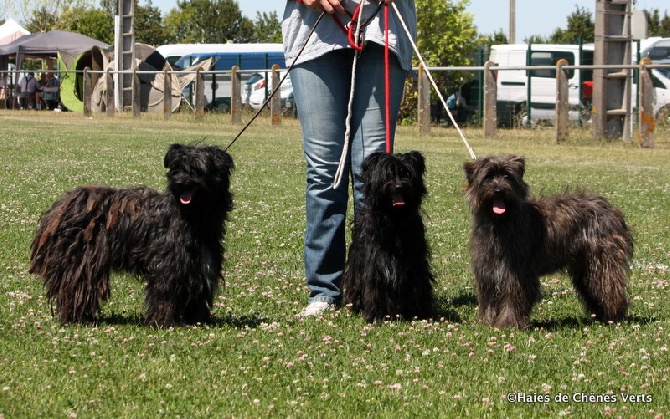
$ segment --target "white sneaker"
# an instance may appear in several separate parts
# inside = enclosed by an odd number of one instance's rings
[[[335,305],[331,303],[322,301],[316,301],[311,303],[307,307],[303,308],[301,312],[297,314],[298,317],[302,317],[317,316],[321,315],[325,312],[330,310],[334,310]]]

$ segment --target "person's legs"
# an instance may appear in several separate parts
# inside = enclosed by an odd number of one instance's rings
[[[338,189],[332,188],[343,147],[351,68],[351,54],[347,51],[336,51],[295,67],[290,74],[303,133],[304,151],[307,164],[306,213],[307,222],[305,234],[304,253],[305,272],[310,292],[309,301],[339,304],[341,299],[340,284],[344,268],[345,254],[345,219],[348,197],[347,186],[349,180],[345,178]]]
[[[351,50],[331,52],[320,58],[297,66],[290,73],[303,134],[304,150],[307,166],[306,210],[307,220],[304,250],[306,279],[310,290],[309,303],[322,302],[339,305],[341,298],[340,285],[345,265],[346,251],[345,234],[348,193],[348,174],[353,171],[355,208],[360,208],[363,200],[362,187],[359,180],[360,164],[366,156],[374,152],[385,150],[386,128],[383,47],[371,44],[366,47],[357,64],[356,85],[352,107],[350,153],[353,166],[347,161],[341,183],[337,189],[332,187],[344,145],[345,123],[348,111],[353,54]],[[400,66],[395,56],[391,54],[391,132],[395,132],[396,116],[400,107],[406,73]]]

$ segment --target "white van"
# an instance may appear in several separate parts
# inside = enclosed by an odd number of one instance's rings
[[[556,82],[556,70],[501,70],[497,72],[497,114],[499,126],[513,126],[530,121],[534,123],[543,120],[555,120]],[[502,67],[535,66],[555,66],[558,60],[566,59],[569,65],[593,65],[594,44],[576,45],[534,44],[530,46],[526,44],[492,46],[489,60]],[[592,70],[568,70],[569,88],[570,120],[577,121],[580,116],[580,104],[584,109],[590,107],[593,84],[592,79]],[[654,84],[654,99],[653,106],[655,115],[670,113],[670,82],[665,69],[655,69],[651,71]],[[637,96],[637,86],[634,84],[631,94]],[[530,109],[527,109],[527,99],[530,90]],[[643,48],[643,55],[650,50]],[[631,103],[638,103],[634,96]],[[657,41],[653,46],[662,46]],[[633,83],[637,82],[637,78],[633,78]]]
[[[532,121],[555,119],[556,85],[556,70],[501,70],[497,72],[497,93],[498,123],[503,126],[513,126],[528,118]],[[592,65],[594,46],[590,44],[582,46],[576,45],[533,44],[516,44],[512,45],[492,45],[489,60],[502,67],[543,66],[555,66],[558,60],[566,59],[569,65]],[[589,103],[592,84],[592,70],[568,70],[569,88],[570,119],[576,121],[579,117],[578,105]],[[530,92],[530,109],[526,109],[529,90]]]

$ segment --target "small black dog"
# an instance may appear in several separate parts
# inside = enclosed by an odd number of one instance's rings
[[[362,313],[368,322],[393,319],[397,316],[407,319],[430,317],[433,301],[433,278],[429,264],[430,250],[425,235],[425,228],[422,220],[421,203],[427,192],[423,182],[425,167],[424,157],[417,151],[401,154],[373,153],[364,160],[361,167],[361,174],[364,190],[364,206],[356,216],[353,224],[352,239],[343,281],[344,302],[355,312]]]
[[[213,299],[218,286],[222,281],[223,246],[221,241],[225,233],[225,221],[232,206],[232,197],[229,191],[231,174],[234,164],[229,154],[217,147],[196,147],[172,144],[164,159],[164,166],[169,169],[167,191],[162,194],[150,188],[120,189],[104,186],[80,187],[66,194],[43,215],[31,247],[30,272],[44,278],[48,297],[54,304],[62,323],[94,321],[101,305],[110,295],[110,272],[125,271],[145,278],[147,282],[145,289],[146,323],[165,327],[210,322]]]
[[[627,279],[633,255],[633,240],[622,213],[602,197],[581,193],[571,193],[533,200],[528,198],[529,188],[523,179],[525,171],[525,159],[517,155],[504,158],[494,157],[481,158],[463,165],[468,182],[466,197],[473,211],[473,225],[470,243],[471,260],[479,304],[478,313],[481,322],[498,327],[525,327],[529,320],[532,307],[541,298],[539,277],[565,268],[572,279],[573,286],[589,311],[602,321],[622,321],[628,308]]]

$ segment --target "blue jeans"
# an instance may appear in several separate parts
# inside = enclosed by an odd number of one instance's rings
[[[341,301],[340,286],[346,259],[345,222],[348,200],[349,174],[353,177],[354,213],[363,205],[362,185],[359,178],[361,161],[368,155],[386,149],[384,66],[383,47],[370,43],[365,48],[357,62],[356,82],[351,119],[350,153],[340,186],[336,189],[332,187],[344,145],[345,129],[350,91],[353,50],[339,50],[330,52],[321,57],[296,66],[291,72],[292,85],[302,129],[304,153],[307,164],[306,209],[306,226],[304,246],[305,275],[310,292],[309,302],[323,301],[339,305]],[[402,69],[396,57],[391,52],[391,137],[395,134],[396,119],[401,103],[404,84],[407,72]]]

